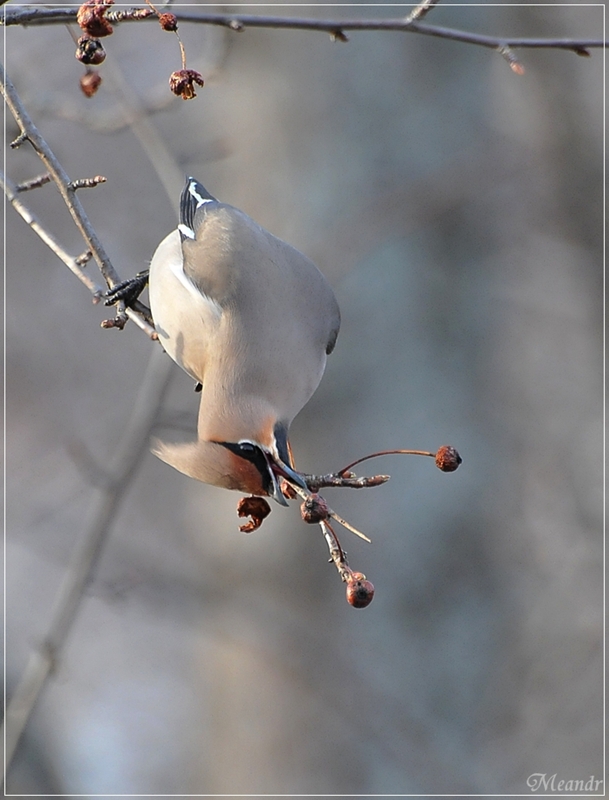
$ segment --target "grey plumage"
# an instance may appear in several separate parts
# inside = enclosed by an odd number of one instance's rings
[[[183,472],[219,486],[233,482],[230,476],[217,477],[217,464],[205,464],[219,459],[218,450],[205,445],[211,442],[251,442],[274,458],[285,462],[278,449],[278,440],[287,433],[290,423],[315,391],[323,374],[327,354],[332,351],[341,322],[337,301],[324,276],[308,258],[258,225],[244,213],[227,204],[218,202],[197,182],[190,178],[181,198],[181,225],[158,246],[150,267],[150,303],[160,340],[167,353],[196,381],[202,383],[197,442],[190,445],[162,445],[158,454]]]

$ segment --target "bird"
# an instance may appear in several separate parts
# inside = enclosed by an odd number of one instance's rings
[[[327,355],[333,352],[340,326],[340,310],[330,283],[312,261],[296,249],[267,231],[242,211],[213,197],[196,178],[189,177],[180,197],[180,223],[156,248],[148,274],[150,306],[158,337],[165,351],[196,383],[200,396],[196,441],[181,443],[154,442],[153,453],[183,474],[208,484],[257,496],[269,496],[282,505],[287,505],[281,479],[307,490],[303,476],[295,470],[288,435],[291,422],[317,389],[325,368]]]

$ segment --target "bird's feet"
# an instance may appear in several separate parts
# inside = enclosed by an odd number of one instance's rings
[[[144,290],[148,282],[149,271],[145,270],[140,272],[134,277],[121,282],[112,287],[104,294],[106,306],[110,306],[122,301],[128,307],[132,306]]]

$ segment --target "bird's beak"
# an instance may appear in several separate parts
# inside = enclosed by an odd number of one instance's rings
[[[287,465],[277,456],[266,453],[270,474],[271,472],[272,482],[269,488],[269,495],[281,505],[289,506],[280,486],[279,479],[283,478],[289,483],[293,483],[308,492],[308,488],[302,476]]]

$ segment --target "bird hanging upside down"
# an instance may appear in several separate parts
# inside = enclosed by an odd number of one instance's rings
[[[200,385],[200,405],[196,442],[176,444],[157,442],[153,453],[181,472],[205,483],[246,493],[272,497],[280,504],[287,505],[280,483],[282,478],[307,490],[303,477],[294,471],[288,439],[289,425],[317,388],[325,369],[326,357],[334,348],[340,325],[340,313],[334,293],[324,276],[306,256],[262,228],[243,212],[212,197],[196,179],[188,178],[180,202],[180,225],[161,242],[152,259],[149,275],[150,305],[159,340],[170,357]]]
[[[330,519],[370,542],[368,538],[330,508],[318,492],[323,486],[361,488],[383,485],[390,476],[356,477],[351,468],[378,455],[409,454],[431,456],[442,471],[453,472],[462,461],[454,447],[442,446],[435,453],[417,450],[384,450],[355,460],[337,472],[321,476],[300,474],[294,469],[288,437],[290,423],[317,389],[340,328],[340,313],[333,291],[320,271],[308,258],[258,225],[243,212],[212,197],[198,181],[189,177],[181,196],[179,226],[159,244],[148,271],[109,288],[106,304],[133,303],[148,281],[151,310],[159,340],[172,359],[192,377],[200,394],[197,441],[180,444],[156,442],[154,454],[182,473],[209,484],[253,495],[239,501],[238,514],[252,519],[240,528],[245,533],[257,529],[271,509],[263,498],[268,495],[284,506],[287,498],[302,497],[301,516],[306,523],[319,523],[340,576],[347,585],[347,601],[358,609],[370,605],[375,589],[362,573],[351,570]]]

